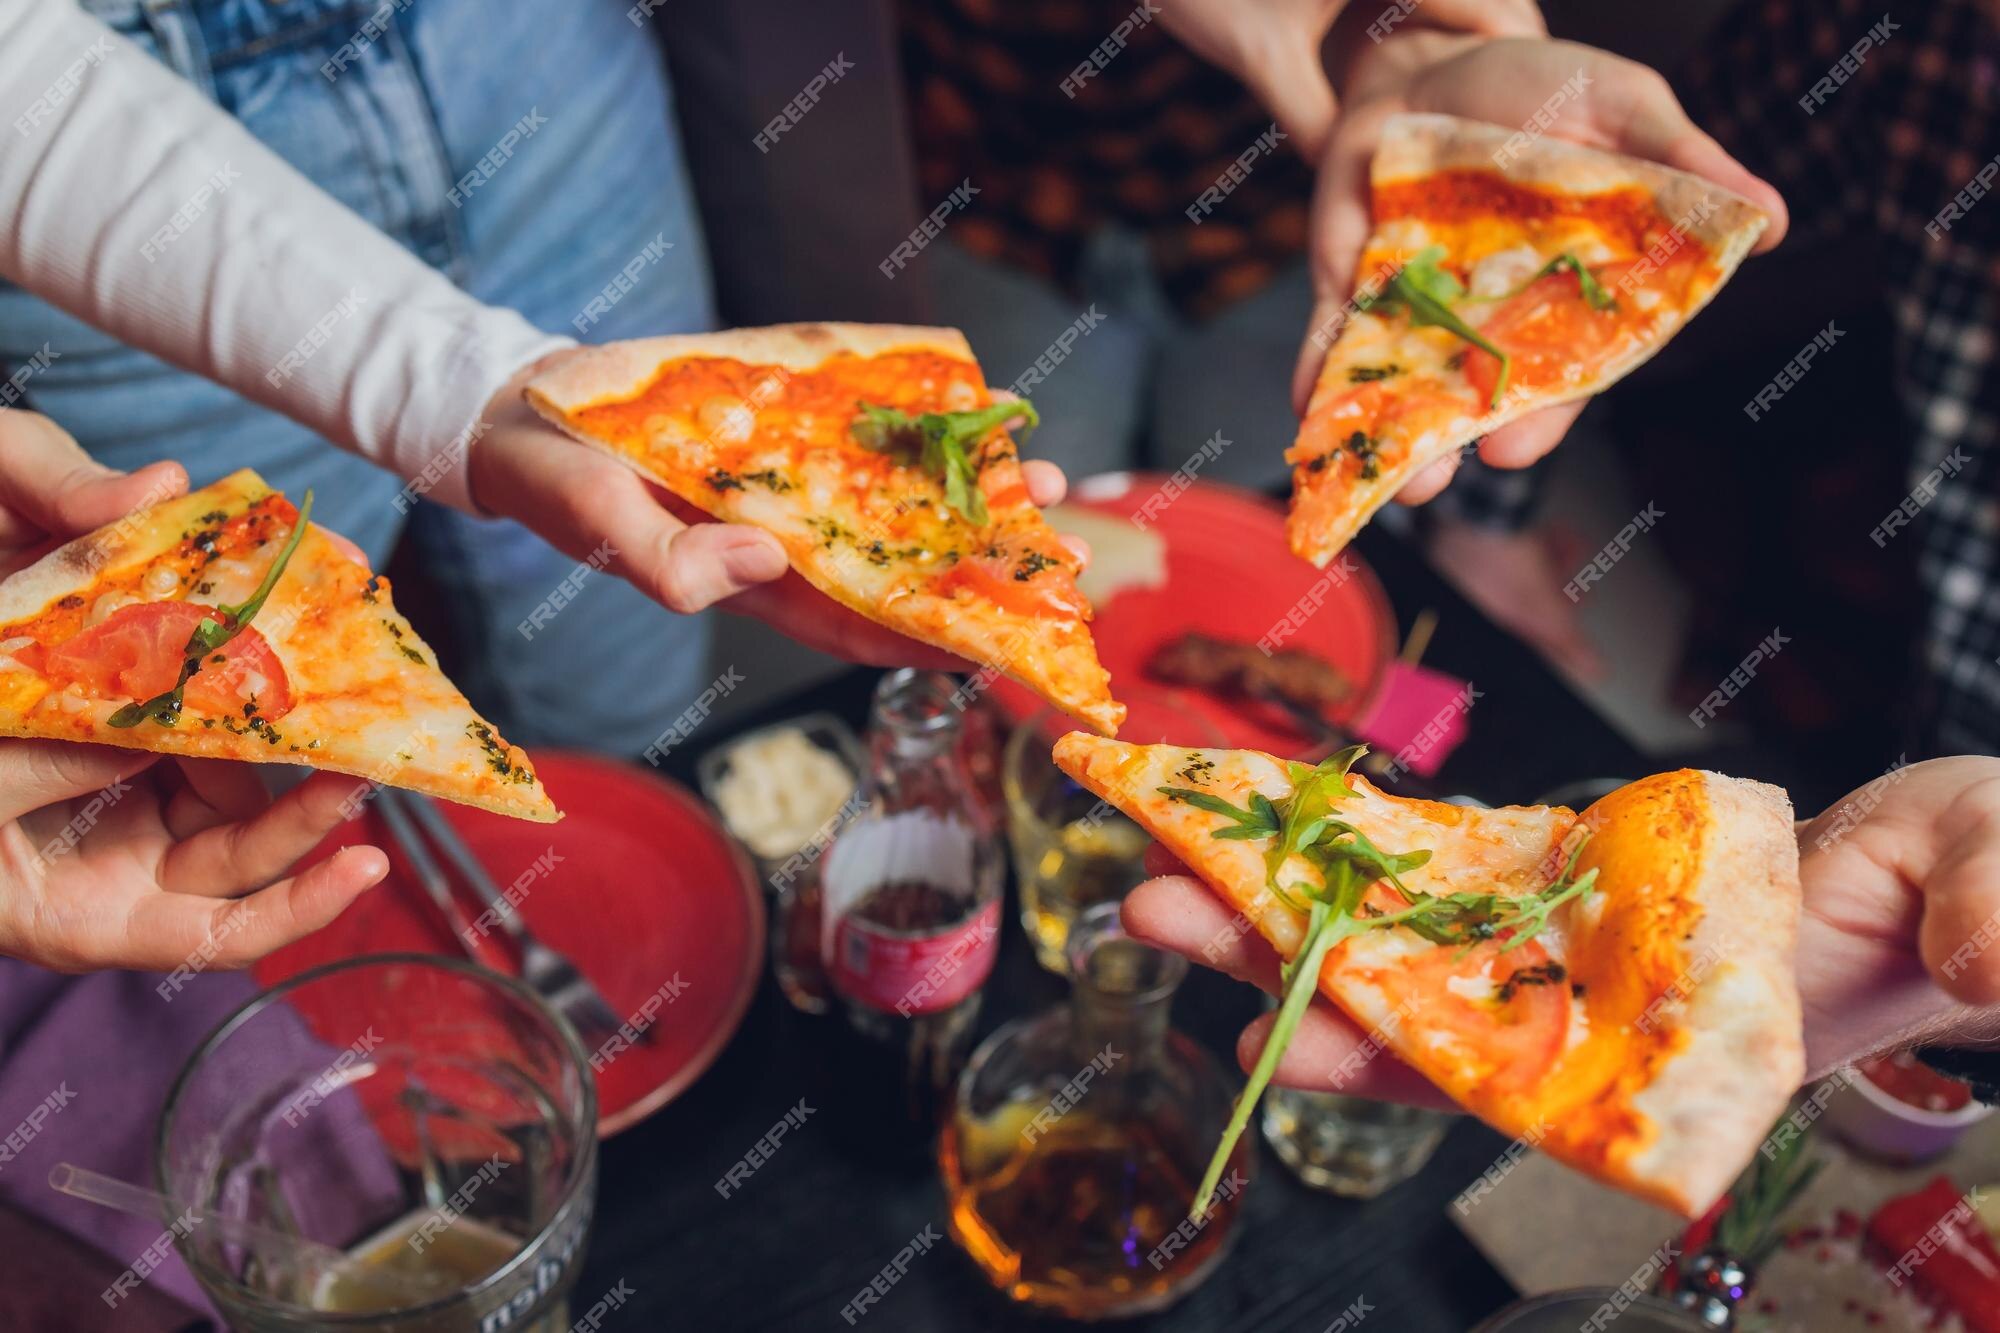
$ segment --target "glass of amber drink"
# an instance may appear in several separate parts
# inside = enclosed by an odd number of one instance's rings
[[[464,962],[410,953],[352,959],[302,973],[253,999],[222,1023],[193,1054],[169,1096],[155,1142],[159,1187],[185,1216],[230,1218],[344,1251],[348,1262],[308,1273],[228,1243],[228,1226],[174,1227],[175,1246],[232,1328],[258,1333],[292,1333],[334,1327],[380,1333],[549,1333],[567,1327],[567,1297],[581,1263],[595,1198],[597,1106],[591,1073],[574,1032],[522,983]]]

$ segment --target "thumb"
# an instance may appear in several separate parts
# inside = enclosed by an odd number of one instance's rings
[[[143,770],[159,760],[156,755],[97,745],[37,740],[0,742],[0,821],[10,822],[42,807],[106,788]]]
[[[162,460],[131,474],[120,474],[93,461],[69,435],[49,419],[31,411],[0,410],[0,547],[23,547],[50,537],[66,539],[112,522],[135,510],[170,498],[186,490],[187,476],[179,464]]]
[[[752,526],[707,521],[683,522],[656,498],[652,490],[634,471],[610,459],[584,454],[598,478],[590,490],[591,535],[602,535],[598,549],[607,553],[609,568],[671,611],[688,614],[759,585],[781,578],[790,566],[785,550],[776,537]]]
[[[694,613],[737,594],[782,577],[790,566],[784,547],[771,534],[743,525],[713,522],[688,524],[622,560],[624,576],[673,612]],[[662,511],[661,516],[668,523],[676,522]]]

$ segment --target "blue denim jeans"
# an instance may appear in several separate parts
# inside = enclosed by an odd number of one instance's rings
[[[653,29],[628,20],[629,0],[83,0],[85,7],[190,81],[300,172],[479,299],[515,309],[541,328],[594,341],[711,328],[715,320],[704,249],[675,125],[668,75]],[[214,384],[124,345],[15,288],[0,283],[0,368],[29,361],[46,343],[59,356],[30,380],[26,404],[58,421],[103,462],[126,470],[163,457],[182,460],[197,486],[246,465],[292,495],[315,487],[318,517],[382,561],[406,524],[425,567],[444,588],[468,694],[518,743],[564,743],[631,755],[685,706],[705,676],[706,621],[669,615],[621,580],[593,572],[546,633],[518,628],[577,566],[522,527],[421,503],[407,514],[394,503],[403,481]],[[602,317],[574,326],[589,300],[661,235],[671,244]],[[471,190],[456,187],[509,132],[525,125],[509,156]]]

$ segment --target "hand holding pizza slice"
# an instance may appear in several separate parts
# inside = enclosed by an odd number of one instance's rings
[[[1323,566],[1400,489],[1474,440],[1536,411],[1599,393],[1657,352],[1719,290],[1768,225],[1766,215],[1748,201],[1702,178],[1651,162],[1449,115],[1394,115],[1385,121],[1370,171],[1373,228],[1355,273],[1355,292],[1317,376],[1297,439],[1286,455],[1295,470],[1290,535],[1294,552]]]
[[[775,535],[794,571],[840,606],[910,638],[1013,676],[1069,713],[1108,735],[1123,719],[1089,633],[1090,606],[1075,587],[1079,561],[1041,517],[1005,424],[1034,417],[1027,403],[995,400],[957,330],[844,324],[801,324],[610,344],[573,353],[526,385],[529,403],[568,434],[617,458],[697,511]]]
[[[344,818],[355,782],[332,773],[317,774],[274,800],[243,766],[219,760],[169,760],[141,751],[40,740],[0,739],[0,954],[66,973],[113,966],[181,973],[160,983],[170,999],[192,970],[243,965],[322,926],[388,872],[387,859],[373,847],[349,846],[295,874],[292,866]],[[97,466],[55,423],[29,411],[0,411],[0,577],[26,566],[55,545],[186,490],[186,475],[177,463],[160,462],[126,475]]]
[[[355,559],[350,547],[309,523],[310,495],[298,509],[247,470],[136,512],[64,544],[0,582],[0,736],[88,742],[188,757],[299,764],[363,777],[529,819],[559,819],[522,751],[507,744],[439,670],[432,652],[392,604],[388,582]]]
[[[1313,767],[1257,753],[1124,745],[1074,733],[1057,744],[1055,761],[1082,784],[1130,814],[1237,913],[1211,941],[1219,955],[1248,933],[1261,934],[1282,961],[1282,1004],[1233,1123],[1239,1133],[1316,993],[1331,1001],[1396,1058],[1473,1114],[1600,1180],[1694,1217],[1729,1186],[1804,1076],[1801,1005],[1792,962],[1799,917],[1798,856],[1787,799],[1773,787],[1689,770],[1630,783],[1579,815],[1562,808],[1473,809],[1390,797],[1347,771],[1353,750]],[[1365,1060],[1325,1070],[1321,1086],[1340,1088]]]

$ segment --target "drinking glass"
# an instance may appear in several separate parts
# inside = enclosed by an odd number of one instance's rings
[[[1002,773],[1009,837],[1020,891],[1022,924],[1039,963],[1057,975],[1067,975],[1066,945],[1073,922],[1091,906],[1120,898],[1144,878],[1143,856],[1151,838],[1135,823],[1064,774],[1049,757],[1056,740],[1076,726],[1066,715],[1047,707],[1016,726],[1004,751]],[[1129,711],[1118,738],[1134,743],[1213,748],[1227,744],[1219,730],[1175,691],[1122,686],[1119,692]]]
[[[181,1216],[226,1216],[308,1238],[349,1253],[366,1280],[331,1275],[310,1285],[283,1265],[268,1265],[199,1224],[170,1228],[179,1252],[232,1328],[258,1333],[294,1333],[330,1327],[384,1333],[547,1333],[567,1326],[566,1299],[580,1267],[595,1200],[597,1104],[591,1074],[573,1030],[520,982],[462,961],[412,954],[387,954],[342,961],[297,975],[243,1005],[204,1040],[176,1080],[158,1127],[156,1163],[160,1188]]]
[[[1273,1087],[1266,1092],[1261,1109],[1261,1128],[1267,1142],[1297,1177],[1314,1188],[1346,1197],[1372,1198],[1416,1174],[1430,1158],[1456,1117],[1450,1113],[1338,1094]]]

